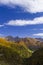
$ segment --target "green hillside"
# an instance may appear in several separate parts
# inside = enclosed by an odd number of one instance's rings
[[[18,43],[14,41],[8,41],[4,38],[0,38],[0,65],[43,65],[43,48],[42,48],[38,50],[37,50],[33,53],[34,52],[30,50],[27,46],[22,40],[19,42]]]
[[[0,64],[5,65],[22,65],[22,61],[23,61],[19,54],[11,49],[11,48],[6,47],[2,46],[4,47],[0,46]],[[3,62],[3,63],[2,64],[2,62]]]
[[[5,40],[5,39],[0,38],[0,64],[3,65],[23,65],[24,64],[24,60],[23,62],[24,58],[27,58],[31,56],[32,55],[32,51],[27,48],[22,41],[18,44],[14,42],[10,42]]]

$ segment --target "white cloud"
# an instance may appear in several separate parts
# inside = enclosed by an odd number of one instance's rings
[[[36,36],[43,37],[43,33],[36,33],[38,34],[33,34],[33,36]]]
[[[4,24],[7,25],[16,26],[20,26],[31,25],[42,24],[43,24],[43,17],[38,17],[32,20],[12,20]]]
[[[31,29],[37,31],[38,30],[43,31],[43,28],[35,28]]]
[[[25,10],[32,13],[41,12],[43,12],[43,0],[0,0],[0,4],[3,4],[8,6],[15,7],[15,5],[23,7],[24,9]]]
[[[5,25],[0,25],[0,27],[3,27]]]
[[[43,31],[43,27],[42,29],[39,29]]]

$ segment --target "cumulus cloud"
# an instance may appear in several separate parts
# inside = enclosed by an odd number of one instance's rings
[[[0,4],[3,4],[8,6],[15,7],[16,5],[21,7],[25,9],[24,10],[32,13],[41,12],[43,12],[43,0],[0,0]]]
[[[31,25],[42,24],[43,24],[43,17],[38,17],[32,20],[12,20],[4,24],[7,25],[16,26],[20,26]]]
[[[36,36],[43,37],[43,33],[36,33],[38,34],[33,34],[33,36]]]

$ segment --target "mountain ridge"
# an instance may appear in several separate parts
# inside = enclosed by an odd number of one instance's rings
[[[42,45],[43,43],[39,41],[37,41],[36,39],[33,38],[22,38],[22,39],[20,38],[20,41],[16,40],[16,41],[12,41],[12,40],[11,41],[10,40],[8,40],[8,38],[0,38],[0,63],[1,65],[37,65],[40,64],[40,65],[43,65],[42,62],[43,62],[43,54],[42,54],[43,53],[43,46]],[[40,57],[42,61],[40,62]],[[35,48],[35,47],[39,47],[39,48]],[[17,36],[16,38],[18,38]],[[30,47],[29,47],[30,44]],[[41,56],[39,57],[39,56]],[[12,38],[12,37],[11,37]],[[39,46],[40,46],[40,47]],[[31,48],[30,47],[31,47]],[[40,48],[41,48],[41,49]]]
[[[28,48],[32,50],[36,50],[43,46],[43,42],[39,40],[36,38],[27,38],[29,37],[23,38],[19,38],[18,36],[16,37],[8,36],[4,38],[8,41],[12,41],[18,43],[18,44],[22,41]],[[21,44],[22,44],[22,43],[21,42]]]

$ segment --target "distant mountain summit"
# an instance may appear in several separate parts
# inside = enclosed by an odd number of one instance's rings
[[[11,36],[6,36],[8,37],[4,37],[9,41],[11,40],[11,41],[15,39]]]
[[[8,37],[4,37],[9,41],[17,41],[24,40],[25,41],[30,40],[32,42],[38,41],[43,42],[43,38],[21,38],[17,36],[16,37],[10,36],[6,36]]]
[[[42,42],[43,42],[43,38],[35,38],[38,40]]]
[[[6,37],[5,38],[9,41],[16,41],[16,42],[20,40],[21,39],[17,36],[18,37],[8,36]]]

